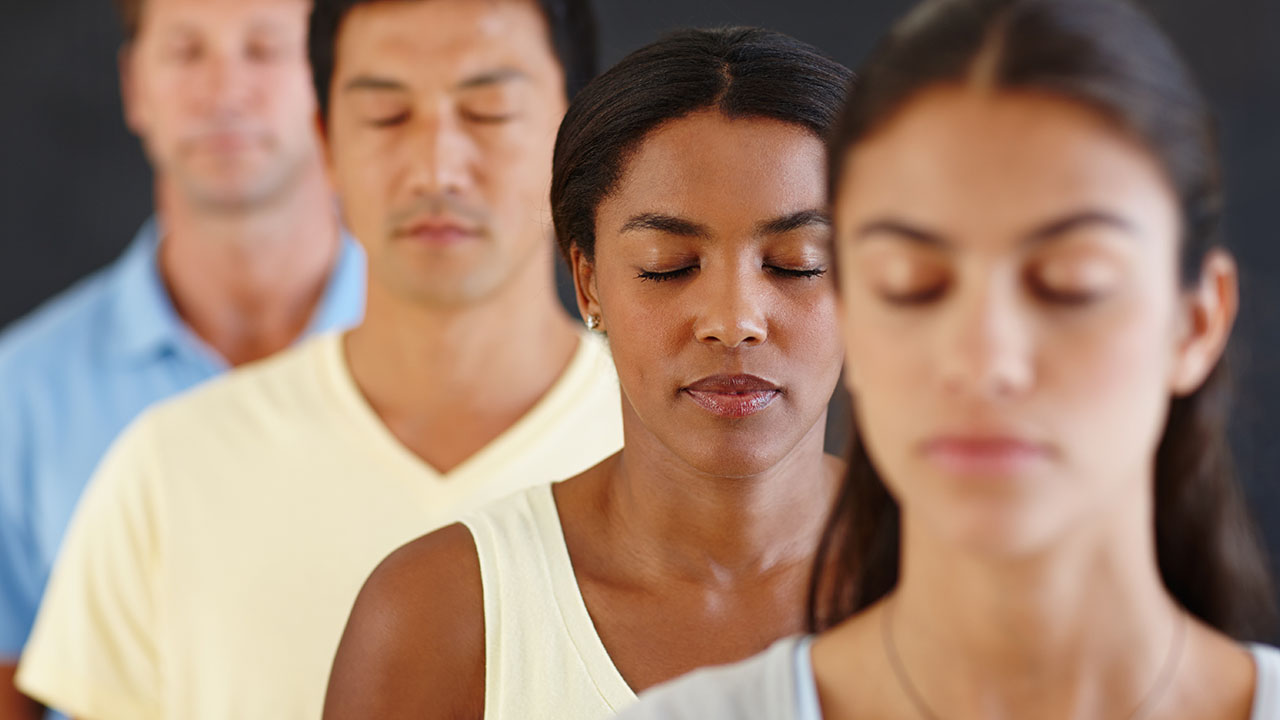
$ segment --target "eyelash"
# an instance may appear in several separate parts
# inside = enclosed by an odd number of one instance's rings
[[[646,281],[662,282],[681,278],[690,275],[695,270],[697,266],[688,266],[676,270],[660,272],[642,270],[638,273],[637,278]],[[766,266],[771,272],[785,278],[796,279],[805,279],[819,277],[827,272],[826,268],[804,269],[800,270],[773,266]]]
[[[404,112],[391,117],[374,119],[368,122],[374,127],[381,128],[393,127],[404,122],[409,116],[407,112]]]
[[[902,294],[883,293],[882,296],[886,302],[892,305],[911,307],[923,306],[941,298],[947,289],[946,284],[937,286],[914,292]]]
[[[463,112],[463,118],[470,122],[483,125],[493,125],[505,123],[515,118],[515,114],[495,115],[486,115]],[[409,113],[401,113],[391,117],[370,120],[369,124],[374,127],[385,128],[396,126],[408,119]]]
[[[501,114],[483,114],[466,111],[462,111],[462,116],[467,121],[479,124],[501,124],[513,120],[517,116],[513,113]]]

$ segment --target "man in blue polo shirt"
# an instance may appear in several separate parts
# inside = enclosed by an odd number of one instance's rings
[[[309,2],[302,0],[120,0],[127,38],[119,60],[127,125],[140,137],[154,169],[157,217],[147,221],[119,260],[69,289],[0,334],[0,718],[38,717],[42,710],[14,691],[12,678],[65,529],[82,488],[111,441],[144,407],[232,367],[264,357],[312,332],[351,326],[361,318],[364,293],[364,258],[357,246],[340,231],[313,123],[316,107],[304,45]]]

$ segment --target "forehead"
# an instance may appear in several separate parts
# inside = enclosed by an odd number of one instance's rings
[[[538,6],[530,0],[385,0],[357,5],[342,22],[336,44],[336,77],[338,81],[366,73],[391,74],[403,82],[458,82],[473,74],[491,71],[497,66],[518,70],[534,78],[559,77],[559,67],[551,47],[546,23]]]
[[[729,118],[717,111],[704,111],[668,122],[648,134],[628,157],[616,190],[600,206],[603,214],[610,205],[615,212],[665,212],[693,218],[705,218],[724,213],[751,222],[801,210],[825,207],[824,187],[825,169],[823,142],[801,125],[763,118]]]
[[[997,91],[964,87],[942,87],[924,91],[898,111],[885,125],[849,151],[835,209],[838,225],[858,216],[882,213],[947,226],[978,235],[1024,228],[1055,214],[1087,208],[1107,209],[1129,217],[1176,212],[1174,196],[1157,161],[1143,146],[1099,113],[1080,103],[1041,93]]]
[[[291,30],[304,31],[310,4],[307,0],[141,0],[140,34],[145,34],[148,29],[165,30],[179,28],[195,31],[219,29],[227,26],[272,28],[281,27]]]

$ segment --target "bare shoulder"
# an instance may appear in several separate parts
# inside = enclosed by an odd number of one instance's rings
[[[1249,649],[1198,620],[1192,619],[1184,644],[1184,658],[1179,667],[1177,685],[1164,703],[1181,709],[1187,718],[1251,718],[1256,693],[1262,684],[1262,678]]]
[[[351,718],[434,718],[453,720],[483,717],[484,653],[483,590],[475,544],[467,527],[456,523],[408,543],[388,556],[371,574],[357,598],[334,661],[323,715],[328,720]]]

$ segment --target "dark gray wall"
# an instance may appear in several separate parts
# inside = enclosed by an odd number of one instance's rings
[[[122,125],[115,71],[119,29],[109,0],[18,0],[0,8],[0,215],[6,226],[0,246],[0,327],[91,270],[108,262],[126,244],[150,207],[150,177],[137,145]],[[1147,6],[1165,23],[1188,57],[1221,115],[1229,193],[1228,234],[1244,268],[1244,305],[1238,333],[1240,401],[1234,437],[1248,489],[1276,559],[1280,561],[1280,446],[1273,431],[1280,419],[1280,323],[1280,246],[1274,234],[1275,194],[1280,191],[1280,3],[1275,0],[1148,0]],[[814,43],[847,64],[857,65],[879,33],[911,3],[897,0],[599,0],[605,61],[612,62],[665,30],[686,25],[756,24],[778,29]]]

